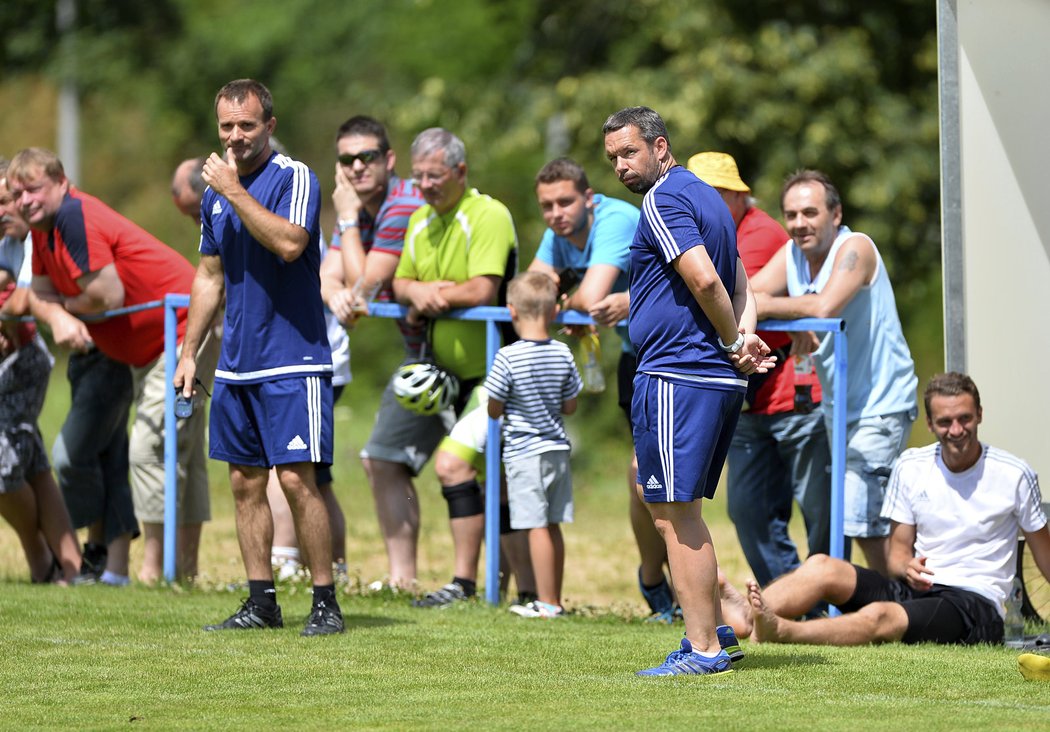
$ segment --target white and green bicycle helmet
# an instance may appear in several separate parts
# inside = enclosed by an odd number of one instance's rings
[[[436,414],[453,405],[458,397],[459,385],[455,376],[431,362],[419,362],[401,365],[392,377],[391,386],[397,400],[402,406],[410,411],[425,415]]]

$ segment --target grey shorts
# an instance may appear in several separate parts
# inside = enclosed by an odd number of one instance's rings
[[[50,470],[45,447],[39,430],[34,425],[31,429],[25,428],[0,431],[0,494],[15,492],[27,484],[32,477]]]
[[[556,450],[504,462],[505,468],[512,529],[516,530],[546,527],[550,524],[569,523],[573,522],[573,500],[570,464],[570,452],[566,450]]]
[[[402,464],[408,467],[413,475],[418,475],[441,441],[454,425],[456,418],[452,408],[436,415],[422,415],[409,411],[399,404],[388,381],[382,395],[371,435],[359,454],[362,459],[373,459]]]

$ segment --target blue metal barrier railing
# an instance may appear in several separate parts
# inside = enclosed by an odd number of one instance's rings
[[[840,319],[805,318],[791,321],[763,321],[759,325],[760,330],[833,332],[835,352],[835,379],[833,399],[831,454],[832,473],[830,518],[831,524],[830,555],[837,558],[844,558],[844,511],[843,498],[845,471],[847,367],[847,340],[845,322]],[[167,581],[174,581],[176,563],[177,450],[174,410],[175,390],[167,389],[165,406],[165,478],[164,576]],[[486,576],[486,600],[494,605],[499,603],[499,521],[500,481],[490,477],[500,475],[500,450],[486,448],[486,482],[485,508]],[[497,324],[511,320],[507,308],[486,306],[451,311],[443,317],[486,322],[486,364],[490,366],[501,343]],[[167,384],[172,384],[176,364],[177,342],[177,309],[188,307],[189,295],[171,294],[164,298],[166,373]],[[370,303],[369,314],[374,317],[399,318],[405,315],[407,307],[392,303]],[[592,318],[573,311],[559,313],[556,323],[572,325],[593,325]],[[498,445],[500,438],[498,420],[489,419],[487,446]],[[158,307],[160,300],[136,308]]]
[[[830,555],[842,559],[845,553],[843,496],[845,471],[846,420],[846,399],[848,378],[847,341],[845,322],[840,319],[805,318],[791,321],[763,321],[759,325],[760,330],[833,332],[835,351],[835,379],[833,399],[831,458],[832,474]],[[177,497],[177,436],[174,412],[175,391],[171,387],[165,391],[165,445],[164,578],[173,582],[176,573]],[[189,306],[189,294],[167,294],[165,298],[82,318],[89,321],[107,318],[164,306],[165,376],[167,385],[173,382],[177,356],[177,310]],[[485,507],[486,575],[486,600],[494,605],[499,603],[499,519],[500,481],[488,479],[486,483]],[[448,312],[444,317],[486,322],[486,365],[490,366],[500,345],[500,335],[496,323],[510,321],[509,311],[503,307],[476,307]],[[407,308],[393,303],[370,303],[369,314],[374,317],[397,318],[405,316]],[[555,322],[570,325],[591,325],[593,319],[573,311],[560,312]],[[498,450],[486,449],[486,475],[499,476],[501,467]],[[500,438],[498,420],[489,419],[487,445],[498,445]],[[32,320],[27,316],[17,320]]]
[[[499,420],[489,418],[485,455],[485,468],[486,472],[485,495],[486,600],[494,605],[499,603],[500,529],[499,524],[501,475],[500,451],[491,447],[500,444]],[[491,366],[501,341],[497,323],[510,321],[509,311],[506,307],[485,306],[450,311],[445,317],[486,322],[486,370]],[[372,303],[369,310],[371,315],[379,317],[403,317],[407,310],[404,306],[390,303]],[[556,323],[570,325],[590,325],[594,322],[591,318],[574,311],[566,311],[558,314]]]
[[[176,572],[177,449],[174,409],[174,390],[170,387],[166,390],[164,427],[165,433],[165,502],[163,547],[164,551],[164,576],[167,581],[174,581]],[[155,300],[91,315],[77,316],[85,322],[93,322],[160,307],[164,307],[164,323],[166,382],[169,386],[173,382],[177,349],[177,308],[187,308],[189,303],[189,294],[167,294],[163,300]],[[0,315],[0,320],[16,320],[26,323],[35,319],[31,315],[15,317]]]
[[[845,320],[839,319],[803,318],[789,321],[766,320],[758,324],[758,330],[775,331],[812,331],[833,333],[835,358],[834,363],[835,382],[833,388],[831,456],[832,479],[830,512],[831,530],[829,553],[836,558],[845,558],[844,521],[844,489],[846,457],[846,438],[847,426],[846,419],[848,372],[847,339]]]
[[[845,549],[843,529],[844,521],[843,497],[845,468],[847,368],[847,340],[844,320],[807,318],[790,321],[764,321],[759,324],[759,330],[776,331],[807,331],[830,332],[834,334],[836,380],[834,386],[831,452],[832,474],[830,517],[831,522],[830,553],[832,557],[843,558]],[[499,603],[499,517],[500,481],[488,478],[485,491],[486,600],[494,605]],[[451,311],[445,317],[467,320],[485,321],[487,325],[486,362],[490,367],[499,347],[500,337],[496,323],[510,321],[509,311],[503,307],[476,307]],[[487,447],[500,444],[499,422],[490,418],[485,456],[486,476],[500,476],[499,451]],[[408,309],[400,305],[389,303],[371,303],[369,312],[373,317],[402,318]],[[589,325],[595,322],[589,317],[573,311],[560,312],[555,322],[573,325]]]
[[[164,297],[165,353],[165,385],[164,439],[165,479],[164,535],[163,540],[163,571],[165,580],[172,582],[176,576],[177,496],[177,467],[178,461],[176,419],[174,411],[176,397],[173,382],[176,367],[178,349],[177,340],[178,308],[188,308],[190,297],[184,294],[169,294]]]

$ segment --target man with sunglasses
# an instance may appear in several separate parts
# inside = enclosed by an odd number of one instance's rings
[[[348,327],[352,327],[357,317],[367,312],[367,301],[373,299],[392,300],[391,281],[401,255],[408,218],[423,202],[421,194],[412,181],[399,178],[395,171],[396,159],[383,124],[362,114],[350,118],[339,127],[336,138],[337,157],[332,198],[338,219],[330,248],[341,255],[322,265],[322,294],[331,311]],[[423,339],[422,329],[398,322],[405,340],[406,356],[417,356]]]
[[[385,127],[371,116],[359,115],[347,119],[337,130],[336,143],[335,189],[331,197],[338,217],[330,251],[321,264],[322,295],[329,308],[347,328],[353,328],[357,318],[366,313],[368,300],[392,301],[391,282],[399,260],[410,215],[424,203],[415,182],[396,175],[396,153],[392,150]],[[403,496],[411,489],[411,476],[403,463],[421,447],[434,429],[427,418],[409,414],[396,401],[389,383],[383,393],[372,433],[360,455],[373,492],[380,527],[388,555],[389,586],[408,589],[415,580],[415,537],[418,527],[413,530],[401,513]],[[404,340],[404,360],[418,360],[425,335],[422,327],[397,321]]]

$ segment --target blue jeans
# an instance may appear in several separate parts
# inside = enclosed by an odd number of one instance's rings
[[[799,566],[800,562],[796,546],[787,533],[794,500],[799,504],[806,528],[809,554],[828,552],[830,529],[830,451],[822,413],[819,409],[809,414],[786,413],[771,415],[741,413],[728,454],[728,513],[735,526],[741,546],[756,580],[764,586],[777,577]]]
[[[52,453],[54,469],[75,529],[102,520],[105,544],[126,533],[138,534],[129,481],[128,435],[127,431],[128,415],[133,396],[132,376],[128,366],[110,359],[96,349],[84,354],[70,354],[67,371],[71,392],[70,410],[55,442]]]

